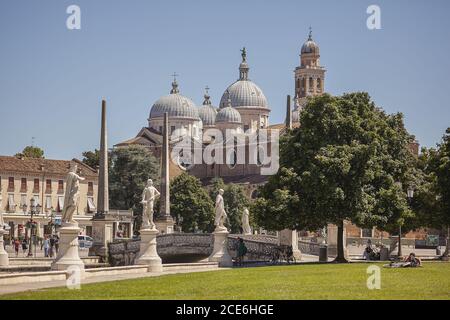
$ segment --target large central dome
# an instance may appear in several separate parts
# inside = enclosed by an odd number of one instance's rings
[[[150,113],[150,119],[160,118],[164,116],[164,113],[168,113],[169,118],[187,118],[192,119],[199,120],[198,110],[192,100],[180,94],[178,90],[178,85],[175,80],[172,84],[172,89],[170,94],[166,96],[162,97],[155,102],[152,107]]]
[[[248,79],[248,75],[249,67],[246,61],[246,53],[245,48],[242,51],[242,58],[243,60],[239,68],[240,73],[240,77],[237,81],[232,84],[227,88],[222,96],[219,107],[223,108],[227,107],[228,98],[231,98],[231,103],[234,108],[261,108],[268,109],[268,105],[267,100],[261,89],[254,83]]]

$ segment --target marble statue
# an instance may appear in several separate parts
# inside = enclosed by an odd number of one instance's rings
[[[2,197],[0,193],[0,230],[3,230],[4,228],[4,220],[2,210],[3,206],[2,208]]]
[[[154,208],[154,202],[159,195],[160,197],[160,193],[153,185],[153,180],[149,179],[146,186],[143,191],[141,204],[143,204],[143,214],[142,229],[155,229],[156,227],[153,220]]]
[[[225,219],[226,221],[227,215],[224,206],[224,200],[222,195],[224,194],[224,190],[220,189],[218,194],[216,198],[215,207],[215,222],[216,230],[227,230],[227,229],[224,225]]]
[[[80,181],[84,181],[85,179],[77,174],[77,166],[75,163],[71,168],[66,180],[66,187],[64,199],[64,207],[62,213],[62,223],[68,223],[75,224],[77,223],[73,218],[76,209],[78,204],[79,195]]]
[[[250,235],[251,233],[251,229],[249,221],[249,212],[248,208],[245,208],[242,217],[242,226],[243,234],[246,235]]]

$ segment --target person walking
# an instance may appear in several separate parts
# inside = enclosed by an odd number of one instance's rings
[[[247,247],[246,247],[243,239],[241,238],[239,238],[238,251],[238,257],[237,262],[238,266],[243,266],[244,255],[245,256],[247,252]]]
[[[18,238],[17,237],[14,241],[14,243],[15,257],[17,258],[19,254],[20,246],[20,242]]]
[[[55,240],[54,236],[51,236],[49,240],[49,255],[52,259],[54,255],[54,253]]]
[[[43,242],[44,257],[48,257],[49,255],[50,242],[47,235],[46,237],[45,235],[45,238]]]
[[[23,256],[25,257],[27,253],[28,245],[26,239],[23,239],[22,244]]]
[[[58,235],[55,235],[55,243],[54,241],[55,249],[55,253],[58,254],[59,250],[59,239]]]

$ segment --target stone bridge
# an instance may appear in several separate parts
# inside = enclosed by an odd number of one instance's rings
[[[213,245],[213,234],[206,234],[175,233],[171,234],[159,235],[157,238],[157,250],[164,263],[195,262],[201,261],[207,258],[212,253]],[[236,256],[235,248],[237,243],[238,236],[243,237],[248,250],[247,255],[247,259],[255,261],[264,261],[268,260],[272,251],[278,244],[278,238],[273,236],[257,235],[246,236],[238,235],[230,235],[228,243],[229,252],[233,257]],[[140,247],[140,241],[125,240],[119,242],[109,243],[108,248],[109,256],[108,254],[109,263],[113,266],[129,265],[133,264]]]

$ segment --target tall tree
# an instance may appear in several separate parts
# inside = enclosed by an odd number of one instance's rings
[[[450,127],[448,127],[443,137],[442,142],[439,146],[439,164],[436,172],[437,180],[437,184],[439,192],[439,199],[441,203],[442,208],[441,213],[441,220],[444,226],[447,226],[447,244],[444,256],[448,257],[450,249]]]
[[[245,208],[249,206],[249,202],[245,194],[243,187],[239,185],[232,183],[226,186],[224,195],[223,195],[225,207],[225,211],[227,212],[228,219],[227,223],[232,233],[241,233],[242,229],[242,225],[241,221],[243,212]]]
[[[98,149],[93,150],[95,151],[86,151],[82,153],[83,158],[82,161],[85,164],[91,167],[92,168],[97,168],[99,165],[100,158],[100,154]]]
[[[199,179],[186,173],[183,173],[172,180],[170,185],[171,199],[171,214],[175,217],[182,217],[183,219],[181,225],[184,232],[193,232],[198,231],[211,232],[214,228],[214,203],[210,198],[207,191],[203,188]]]
[[[148,149],[142,146],[130,146],[113,149],[110,154],[109,179],[109,184],[110,206],[114,208],[127,210],[132,209],[136,218],[136,222],[135,229],[138,230],[142,219],[142,208],[141,199],[142,193],[148,179],[153,179],[155,186],[159,186],[160,176],[159,170],[160,166],[159,162]]]
[[[256,201],[254,208],[259,224],[266,226],[278,226],[278,231],[285,228],[298,229],[305,228],[311,230],[326,226],[329,222],[338,226],[337,262],[345,262],[343,237],[344,221],[348,220],[362,227],[386,226],[398,223],[411,214],[406,198],[408,163],[411,154],[407,147],[412,138],[404,128],[402,114],[388,115],[374,104],[367,93],[353,93],[337,97],[327,95],[311,98],[300,115],[301,126],[290,133],[291,137],[280,147],[280,171],[259,191],[263,198]]]
[[[39,158],[43,159],[44,157],[44,150],[38,147],[34,146],[28,146],[24,148],[22,152],[18,153],[15,155],[16,157],[35,158]]]

